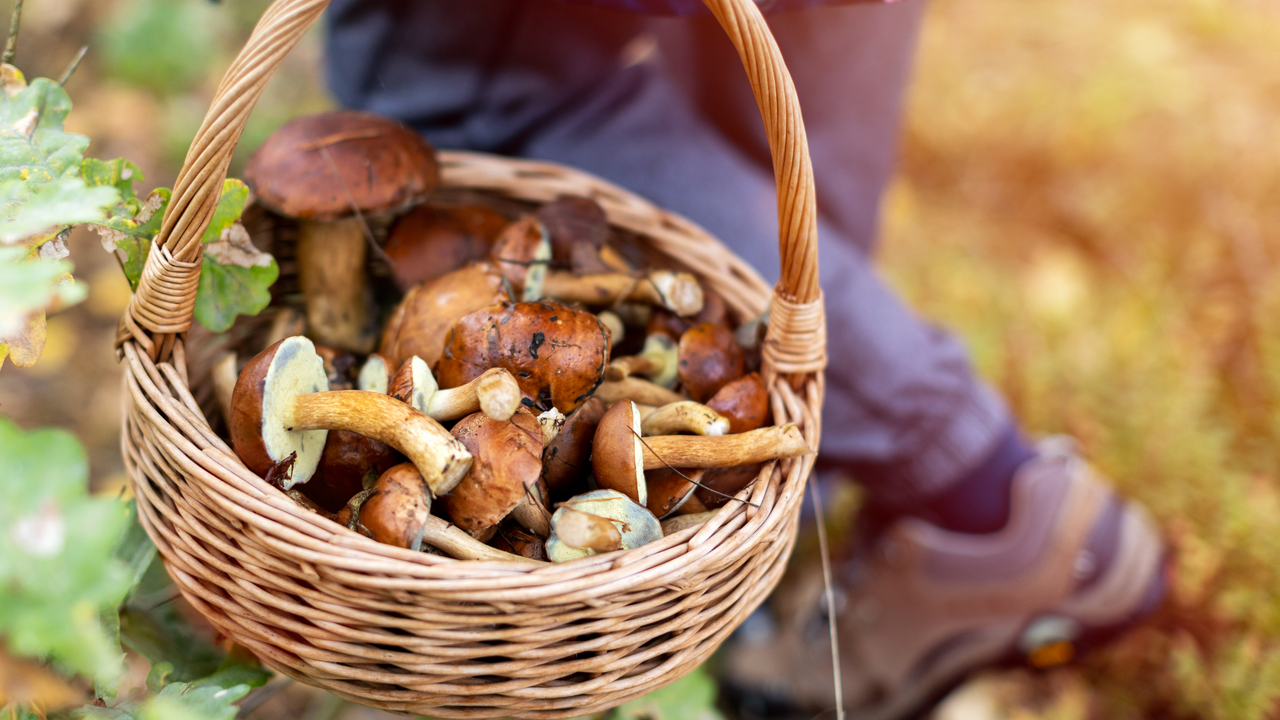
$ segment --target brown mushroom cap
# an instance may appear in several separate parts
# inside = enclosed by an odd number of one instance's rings
[[[700,482],[701,477],[707,472],[703,469],[678,470],[673,468],[660,468],[645,471],[647,490],[647,508],[660,519],[679,510],[693,495],[698,486],[689,480]]]
[[[346,430],[334,430],[329,432],[316,474],[307,482],[300,487],[303,494],[322,508],[330,512],[338,512],[355,495],[373,484],[381,475],[394,466],[404,461],[403,457],[392,448],[376,440]]]
[[[607,331],[594,315],[555,302],[543,301],[490,306],[461,318],[449,332],[444,354],[437,366],[437,379],[441,387],[450,388],[464,384],[492,367],[504,368],[514,375],[521,390],[545,409],[553,406],[566,414],[572,412],[593,393],[603,377],[610,350]]]
[[[368,530],[374,539],[380,542],[416,551],[420,550],[430,514],[431,504],[431,494],[426,482],[412,463],[402,463],[391,468],[382,474],[374,485],[373,492],[359,509],[359,525]]]
[[[495,211],[481,206],[468,206],[453,208],[438,208],[422,205],[398,219],[391,229],[384,249],[391,261],[393,274],[401,288],[406,290],[421,283],[429,281],[487,256],[494,240],[507,224],[507,219]]]
[[[620,492],[641,505],[647,504],[647,488],[645,480],[642,447],[640,442],[641,420],[638,408],[632,401],[624,401],[616,404],[602,417],[594,437],[592,449],[592,468],[599,487]]]
[[[279,341],[252,358],[241,373],[234,388],[229,433],[236,453],[250,470],[263,477],[271,468],[295,453],[290,475],[285,482],[285,489],[310,479],[319,463],[328,435],[326,430],[291,432],[279,423],[263,421],[276,415],[276,409],[298,395],[329,390],[323,364],[310,340],[297,336]]]
[[[718,392],[724,385],[743,376],[746,367],[743,352],[733,333],[722,326],[712,323],[700,323],[693,326],[682,335],[679,342],[679,378],[685,390],[695,401],[704,402]]]
[[[545,540],[527,531],[516,523],[508,521],[501,525],[489,544],[497,549],[534,560],[546,561]]]
[[[474,536],[480,536],[499,525],[524,498],[541,476],[542,431],[535,415],[526,408],[522,408],[507,421],[496,421],[479,412],[464,418],[454,426],[452,433],[473,455],[471,471],[442,501],[444,509],[456,525]]]
[[[540,300],[542,279],[545,275],[551,252],[550,240],[545,227],[535,217],[527,216],[508,226],[494,242],[489,259],[508,280],[522,300]]]
[[[700,486],[695,491],[695,495],[704,509],[716,509],[730,502],[733,496],[752,483],[760,473],[761,465],[757,463],[726,468],[713,468],[706,471],[698,482]]]
[[[569,496],[579,491],[582,482],[590,471],[589,459],[593,440],[597,427],[606,410],[606,406],[600,399],[593,396],[589,398],[568,416],[557,434],[545,448],[543,456],[543,476],[553,497],[560,498]]]
[[[766,425],[771,420],[771,412],[769,395],[759,374],[753,372],[724,385],[705,405],[729,420],[729,433],[738,433],[750,431]]]
[[[681,317],[667,309],[654,307],[646,325],[646,334],[657,333],[664,334],[676,341],[693,325],[704,322],[709,322],[727,327],[728,323],[727,309],[722,297],[703,286],[703,307],[699,312],[691,317]]]
[[[543,206],[537,211],[537,218],[546,228],[550,236],[554,261],[563,266],[570,265],[574,245],[586,246],[597,252],[605,242],[608,234],[608,222],[603,209],[594,201],[587,197],[568,195],[562,195],[554,201]]]
[[[341,110],[302,117],[285,124],[265,141],[247,162],[243,177],[259,201],[279,214],[302,219],[333,220],[353,214],[353,206],[365,214],[403,209],[420,203],[437,187],[439,172],[433,148],[418,133],[390,119],[363,112]]]
[[[431,367],[438,361],[443,351],[448,331],[458,319],[476,311],[508,300],[501,275],[489,264],[476,264],[452,272],[411,290],[401,302],[386,325],[379,351],[397,367],[416,354]]]

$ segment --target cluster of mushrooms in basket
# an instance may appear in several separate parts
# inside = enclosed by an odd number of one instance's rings
[[[513,220],[483,206],[427,206],[439,175],[433,151],[419,136],[395,123],[363,113],[333,112],[296,120],[272,136],[251,159],[245,175],[258,203],[298,222],[296,253],[306,332],[274,341],[246,363],[228,354],[213,374],[234,449],[246,465],[306,507],[379,542],[464,559],[527,559],[559,562],[642,545],[701,521],[757,478],[761,463],[811,453],[795,425],[771,426],[769,397],[759,374],[760,319],[735,326],[723,302],[689,273],[636,267],[616,246],[602,208],[587,197],[563,196]],[[367,267],[372,217],[394,217],[383,251],[403,295],[395,309],[378,308]]]

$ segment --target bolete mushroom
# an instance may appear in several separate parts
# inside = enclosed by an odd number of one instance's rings
[[[643,375],[659,386],[668,389],[673,387],[678,377],[678,353],[676,342],[665,333],[654,333],[647,336],[642,350],[639,355],[619,357],[612,360],[606,373],[606,380],[611,381],[620,381],[633,374]]]
[[[542,206],[536,213],[537,218],[547,230],[551,240],[554,260],[561,267],[571,266],[576,247],[579,255],[583,254],[582,247],[598,258],[598,252],[608,237],[608,224],[604,210],[594,201],[584,196],[562,195],[555,200]]]
[[[707,407],[729,420],[729,433],[741,433],[762,427],[769,422],[771,415],[769,396],[762,380],[758,373],[753,372],[726,384],[706,403]]]
[[[656,436],[686,433],[705,436],[717,436],[727,434],[730,430],[730,421],[707,406],[691,401],[682,401],[657,407],[641,418],[641,431],[643,436]]]
[[[593,439],[599,422],[607,407],[599,398],[591,397],[570,414],[554,438],[546,444],[543,455],[543,477],[553,497],[562,498],[573,494],[583,481],[590,470],[589,458]]]
[[[565,301],[581,302],[590,305],[608,305],[621,301],[640,301],[665,307],[681,316],[694,315],[703,308],[703,291],[695,277],[690,274],[665,270],[654,270],[639,278],[619,273],[606,273],[587,275],[577,275],[564,271],[551,271],[547,273],[542,289],[544,296]]]
[[[387,394],[395,369],[387,359],[381,355],[375,353],[370,355],[362,366],[357,377],[356,389]]]
[[[726,504],[738,493],[757,479],[761,470],[761,463],[752,463],[732,467],[707,469],[699,479],[699,485],[695,491],[696,506],[705,509],[716,509]]]
[[[611,550],[598,548],[633,549],[662,538],[661,525],[654,515],[622,493],[605,489],[576,496],[563,503],[552,517],[552,534],[546,545],[547,557],[553,562],[564,562]],[[616,548],[614,548],[614,536],[599,523],[588,518],[580,518],[575,512],[609,520],[619,532]],[[562,525],[570,537],[562,539],[560,532]],[[582,547],[572,547],[568,541],[582,543]]]
[[[472,380],[491,367],[505,368],[514,375],[521,390],[543,410],[553,407],[569,414],[591,395],[600,383],[609,359],[608,333],[595,315],[549,301],[491,306],[461,318],[448,333],[445,351],[437,366],[437,379],[442,387],[456,387]]]
[[[330,430],[316,472],[309,481],[297,486],[303,494],[319,506],[330,512],[339,512],[353,496],[371,486],[381,475],[392,467],[403,462],[403,457],[389,446],[377,440],[346,430]]]
[[[692,399],[699,402],[704,402],[716,394],[724,385],[743,376],[745,372],[743,351],[732,332],[720,325],[712,323],[700,323],[691,327],[681,336],[678,346],[678,373],[682,386]]]
[[[479,411],[496,420],[505,421],[520,407],[521,393],[518,384],[510,372],[501,368],[491,368],[463,385],[447,389],[440,389],[428,366],[421,358],[414,356],[405,361],[389,384],[388,394],[411,405],[418,410],[441,422],[458,419]]]
[[[508,521],[501,525],[490,543],[494,548],[533,560],[546,561],[545,539],[527,531],[514,522]]]
[[[496,240],[490,254],[490,259],[511,284],[520,300],[526,302],[538,300],[542,297],[543,282],[551,259],[551,242],[545,227],[533,216],[527,216],[508,226]]]
[[[706,469],[690,469],[682,471],[674,468],[659,468],[645,471],[647,490],[647,507],[656,516],[661,519],[677,511],[692,498]]]
[[[454,426],[452,433],[473,456],[471,471],[442,502],[445,512],[459,528],[482,540],[489,539],[503,520],[520,504],[538,481],[542,470],[542,431],[536,417],[526,408],[521,408],[507,421],[496,421],[480,412],[467,416]]]
[[[436,548],[455,558],[469,560],[526,561],[530,559],[487,546],[442,519],[430,514],[431,496],[425,481],[413,465],[406,463],[392,468],[382,475],[369,491],[356,496],[335,519],[341,524],[386,544],[418,551]]]
[[[622,342],[626,335],[626,330],[625,325],[619,316],[611,311],[606,310],[597,313],[597,317],[609,332],[610,340],[610,346],[615,347]]]
[[[250,469],[260,475],[284,475],[281,483],[286,489],[311,479],[319,463],[329,430],[348,430],[384,443],[403,452],[422,473],[434,493],[443,494],[452,489],[470,469],[471,454],[435,421],[408,405],[383,394],[358,390],[328,391],[322,362],[309,338],[297,336],[280,341],[253,358],[241,374],[233,391],[232,416],[229,428],[234,450]]]
[[[703,287],[704,301],[702,309],[692,316],[682,317],[662,307],[654,308],[646,322],[646,334],[666,334],[673,340],[677,340],[693,325],[704,322],[727,326],[728,317],[726,305],[719,295]]]
[[[764,428],[732,435],[714,436],[669,435],[640,438],[640,414],[634,402],[626,401],[615,404],[602,418],[593,441],[592,465],[598,484],[626,493],[638,502],[644,503],[644,496],[639,489],[644,487],[643,470],[665,467],[688,468],[717,468],[764,462],[775,459],[798,457],[812,452],[795,424]],[[634,486],[636,495],[630,494]]]
[[[397,367],[415,355],[422,358],[430,368],[436,365],[442,355],[448,331],[458,319],[489,306],[507,302],[509,298],[504,288],[504,277],[491,265],[480,263],[454,271],[409,291],[388,320],[382,336],[379,352]]]
[[[641,378],[629,376],[620,380],[602,383],[594,395],[606,403],[611,405],[625,400],[629,400],[646,405],[660,406],[681,401],[688,400],[684,396]]]
[[[422,205],[399,218],[391,228],[384,249],[391,262],[392,273],[401,289],[405,290],[463,267],[472,262],[482,260],[488,255],[494,241],[508,223],[507,219],[492,209],[481,206],[468,206],[441,208]]]
[[[277,213],[298,220],[297,260],[299,281],[304,296],[308,325],[313,336],[322,343],[366,354],[377,340],[372,323],[372,299],[365,266],[367,243],[362,214],[394,213],[420,203],[436,188],[439,172],[432,147],[417,133],[392,120],[367,113],[351,111],[333,111],[299,118],[284,125],[264,142],[245,165],[244,178],[259,202]]]

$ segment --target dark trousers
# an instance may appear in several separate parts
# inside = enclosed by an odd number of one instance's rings
[[[771,280],[778,276],[775,186],[758,110],[735,52],[712,19],[659,19],[541,0],[334,0],[329,14],[328,63],[330,86],[340,104],[392,116],[418,129],[437,145],[555,161],[590,171],[691,219],[714,234]],[[962,343],[919,318],[887,287],[870,262],[880,200],[892,171],[902,99],[923,7],[918,0],[889,5],[835,6],[769,16],[771,26],[796,83],[806,123],[819,195],[820,264],[831,344],[821,460],[848,469],[886,502],[909,505],[946,490],[989,455],[1011,422],[1004,404],[986,384],[975,378]]]

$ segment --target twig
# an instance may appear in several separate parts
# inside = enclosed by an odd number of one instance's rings
[[[78,67],[89,49],[89,45],[83,45],[80,49],[70,64],[62,74],[58,81],[58,86],[63,86],[67,82]]]
[[[817,534],[818,536],[830,635],[837,720],[844,720],[843,692],[833,587],[830,560],[821,498],[816,478],[810,478],[809,485],[815,509]]]
[[[751,502],[723,492],[709,486],[702,484],[686,475],[679,469],[674,467],[652,449],[640,434],[634,428],[630,428],[630,430],[642,444],[654,454],[669,469],[673,471],[682,478],[699,488],[704,489],[710,492],[725,498],[738,501],[755,508],[761,508],[760,504]],[[754,484],[754,479],[751,484]]]
[[[0,56],[0,63],[8,64],[12,64],[16,54],[16,46],[21,14],[24,0],[15,0],[11,18],[9,32],[4,51],[3,56]]]

